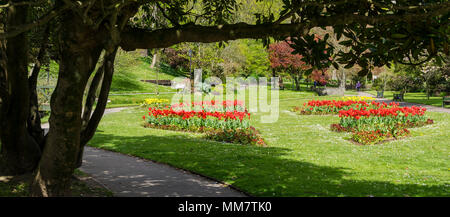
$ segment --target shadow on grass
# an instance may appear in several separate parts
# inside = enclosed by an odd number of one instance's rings
[[[172,68],[170,65],[166,64],[161,64],[160,67],[160,72],[162,73],[176,77],[187,77],[190,76],[180,70]]]
[[[180,69],[176,69],[172,68],[169,64],[165,63],[161,63],[159,66],[159,72],[165,74],[176,77],[188,77],[189,75],[181,70]],[[152,64],[151,60],[148,58],[143,57],[145,58],[140,58],[141,61],[145,62],[150,65]]]
[[[180,134],[170,136],[158,135],[149,135],[137,137],[120,136],[98,132],[89,145],[169,164],[175,167],[182,168],[226,182],[254,196],[382,196],[449,196],[449,189],[445,184],[439,185],[397,184],[392,182],[372,180],[354,180],[345,178],[353,173],[349,168],[323,166],[288,158],[287,153],[291,152],[287,148],[246,146],[213,142]]]
[[[425,99],[427,98],[423,99],[414,99],[410,98],[412,99],[406,97],[405,100],[408,102],[422,104],[437,106],[442,106],[442,99]]]
[[[140,91],[144,90],[143,86],[141,85],[135,76],[123,74],[122,73],[118,73],[113,76],[113,79],[111,87],[111,91],[129,91],[131,92],[136,91]]]

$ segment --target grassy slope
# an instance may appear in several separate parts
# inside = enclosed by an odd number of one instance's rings
[[[185,75],[182,71],[175,70],[164,64],[160,66],[159,73],[157,73],[157,69],[151,69],[149,62],[144,61],[139,51],[131,52],[125,52],[119,49],[115,63],[115,69],[109,98],[111,102],[107,104],[107,108],[140,105],[144,99],[158,97],[154,94],[158,91],[163,98],[170,98],[173,94],[167,94],[163,92],[175,92],[170,87],[142,82],[139,80],[154,80],[158,78],[160,80],[170,80],[176,77]],[[50,66],[50,72],[51,76],[49,84],[47,81],[47,74],[43,70],[38,81],[38,86],[55,86],[56,84],[58,71],[58,65],[56,62],[52,62]],[[114,95],[117,94],[132,94],[135,93],[152,93],[150,94],[128,95]],[[45,116],[42,120],[43,123],[48,122],[48,116]]]
[[[141,82],[140,80],[156,80],[157,78],[160,80],[171,80],[176,77],[185,75],[183,73],[172,69],[166,65],[162,65],[157,74],[157,69],[151,69],[149,63],[143,60],[139,52],[130,52],[126,53],[121,50],[118,54],[115,67],[115,72],[111,87],[111,96],[108,98],[112,101],[108,105],[108,107],[114,107],[136,105],[140,104],[145,98],[154,98],[157,91],[161,93],[165,96],[164,92],[175,92],[170,87],[148,83]],[[128,94],[130,93],[151,93],[153,94],[135,95],[122,95],[118,96],[113,94]],[[170,94],[165,97],[170,97]]]
[[[260,114],[252,115],[253,125],[259,129],[270,146],[266,148],[219,143],[202,139],[202,135],[143,128],[141,118],[145,111],[136,108],[105,116],[97,132],[90,145],[133,155],[161,162],[203,174],[224,181],[256,196],[426,196],[449,196],[450,175],[448,166],[450,114],[430,113],[431,117],[437,121],[434,125],[412,129],[412,137],[373,146],[357,146],[344,139],[348,134],[330,132],[329,125],[338,121],[337,116],[298,116],[287,111],[293,106],[301,104],[312,98],[331,99],[331,97],[313,97],[311,93],[283,91],[280,97],[280,117],[278,123],[268,124],[259,123]]]
[[[166,65],[162,65],[159,69],[156,67],[152,69],[149,63],[143,60],[143,59],[138,52],[129,52],[127,53],[122,51],[118,53],[115,68],[115,72],[111,87],[111,93],[154,93],[158,89],[159,92],[170,92],[174,91],[170,87],[158,85],[150,83],[141,82],[141,80],[171,80],[178,76],[183,76],[182,73],[170,68]]]

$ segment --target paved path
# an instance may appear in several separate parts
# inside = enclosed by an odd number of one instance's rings
[[[201,176],[197,175],[166,165],[153,162],[117,153],[90,147],[86,147],[83,158],[83,165],[80,170],[89,174],[96,180],[113,192],[115,196],[126,197],[245,197],[246,195],[217,182]],[[124,108],[105,109],[105,115],[123,110]],[[48,123],[42,125],[45,131],[48,131]]]
[[[221,184],[198,175],[194,174],[162,164],[160,164],[121,154],[90,147],[87,147],[84,154],[83,165],[80,169],[84,172],[91,174],[93,178],[104,185],[113,192],[115,196],[136,197],[243,197],[245,195]]]
[[[450,109],[439,107],[421,104],[415,103],[405,102],[395,101],[395,102],[400,104],[398,105],[403,107],[408,106],[408,107],[415,106],[419,106],[423,107],[427,109],[427,111],[439,112],[446,113],[450,113]],[[375,97],[374,95],[364,92],[360,91],[362,92],[358,92],[358,96],[364,96]],[[394,101],[384,98],[378,98],[375,100],[382,102],[384,102],[389,103]]]

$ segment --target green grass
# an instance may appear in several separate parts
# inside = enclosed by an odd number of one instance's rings
[[[140,80],[171,80],[176,77],[185,76],[186,73],[170,68],[166,63],[152,69],[149,62],[144,59],[139,52],[127,52],[119,51],[117,57],[115,68],[115,72],[111,86],[111,90],[109,98],[111,101],[107,106],[108,108],[132,106],[140,105],[146,98],[166,98],[170,99],[173,94],[167,92],[177,92],[170,87],[143,82]],[[137,93],[148,93],[146,94],[135,94]],[[116,95],[118,94],[128,94],[126,95]],[[157,92],[161,94],[156,95]]]
[[[162,95],[158,97],[165,97],[169,98],[173,95],[165,92],[176,92],[170,87],[143,82],[140,80],[153,80],[157,79],[162,80],[171,80],[176,77],[182,76],[186,76],[186,73],[181,71],[170,68],[166,63],[152,69],[149,62],[143,58],[139,51],[129,52],[125,52],[119,49],[115,63],[115,69],[109,99],[112,101],[106,106],[109,108],[140,105],[145,98],[155,98],[157,92]],[[38,86],[55,86],[57,81],[57,77],[59,65],[56,62],[52,61],[50,65],[50,76],[49,83],[47,83],[47,74],[43,69],[41,72],[38,81]],[[48,115],[41,120],[43,123],[48,122]],[[150,93],[152,94],[138,95],[132,95],[136,93]],[[116,95],[114,94],[130,94],[128,95]]]
[[[171,80],[176,77],[180,76],[184,76],[184,73],[170,68],[169,66],[163,64],[159,67],[151,68],[149,63],[142,58],[140,52],[127,52],[119,51],[117,57],[113,79],[111,86],[111,94],[120,93],[145,93],[166,92],[173,92],[174,90],[169,87],[150,83],[143,82],[140,80]]]
[[[441,107],[443,98],[441,97],[437,97],[433,96],[428,99],[427,98],[426,94],[422,92],[418,92],[416,93],[405,93],[404,98],[405,102],[407,102],[423,104]],[[384,94],[384,98],[391,99],[392,101],[393,97],[393,94],[398,92],[392,91],[385,91]],[[371,94],[376,96],[378,92],[374,91],[365,91]]]
[[[41,123],[43,124],[44,123],[48,123],[50,115],[49,114],[41,118]]]
[[[186,133],[143,128],[141,116],[147,112],[141,108],[128,109],[121,112],[108,115],[104,117],[95,136],[89,145],[153,160],[209,176],[235,186],[255,196],[450,196],[449,139],[450,115],[441,113],[428,113],[437,123],[425,127],[412,129],[412,136],[402,140],[393,141],[373,146],[358,146],[345,139],[350,134],[330,132],[329,125],[338,121],[337,116],[299,116],[288,111],[292,106],[301,105],[309,99],[336,99],[332,97],[317,97],[307,92],[282,91],[280,97],[280,116],[277,123],[267,124],[259,123],[260,114],[252,114],[252,123],[262,134],[270,147],[259,147],[220,143],[203,139],[201,134]]]
[[[107,104],[107,108],[124,107],[132,106],[136,106],[142,104],[143,101],[148,98],[152,98],[171,99],[174,94],[172,93],[162,93],[158,95],[154,94],[148,94],[128,95],[118,95],[108,96],[111,101],[111,102]]]

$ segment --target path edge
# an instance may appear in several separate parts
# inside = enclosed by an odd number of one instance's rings
[[[228,184],[220,180],[197,172],[182,168],[179,168],[175,166],[168,163],[160,162],[155,160],[149,159],[147,159],[129,154],[123,153],[118,151],[105,149],[91,146],[88,144],[87,146],[90,148],[96,149],[96,150],[113,152],[114,153],[123,155],[137,159],[162,165],[168,166],[174,169],[183,171],[187,173],[188,173],[202,177],[211,181],[215,181],[216,182],[232,189],[242,194],[247,197],[255,197],[249,193],[242,190],[234,185]]]

